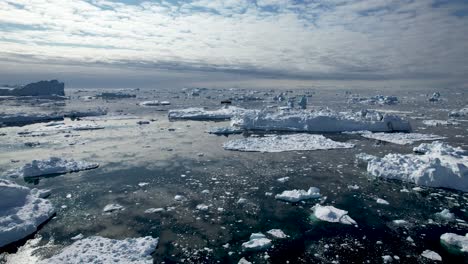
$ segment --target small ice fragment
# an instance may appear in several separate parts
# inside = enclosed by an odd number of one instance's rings
[[[435,261],[442,261],[442,257],[437,253],[433,251],[429,250],[424,250],[421,254],[421,256]]]
[[[239,260],[238,264],[251,264],[253,263],[248,261],[243,257]]]
[[[174,198],[174,200],[178,201],[182,201],[185,200],[185,197],[181,195],[175,195]]]
[[[164,210],[164,208],[150,208],[146,210],[143,212],[147,214],[156,213],[163,212]]]
[[[124,209],[124,207],[118,204],[108,204],[103,208],[103,212],[110,212],[122,210]]]
[[[309,191],[301,190],[296,190],[298,189],[292,190],[284,191],[280,194],[277,194],[275,197],[276,199],[285,201],[290,202],[298,202],[304,200],[310,199],[319,198],[321,197],[319,189],[315,187],[311,187],[307,190]]]
[[[452,233],[444,233],[440,238],[441,243],[445,246],[456,251],[461,251],[459,252],[467,253],[468,251],[468,233],[464,236]]]
[[[452,213],[447,209],[444,209],[440,212],[436,213],[436,216],[447,221],[451,221],[455,219],[455,215]]]
[[[207,211],[209,208],[209,206],[204,204],[200,204],[196,206],[196,209],[202,211]]]
[[[334,223],[339,223],[351,225],[356,225],[357,223],[352,218],[348,216],[348,212],[344,210],[339,209],[332,206],[323,206],[319,204],[316,204],[313,208],[312,206],[313,213],[316,218],[323,221]]]
[[[376,201],[378,204],[389,205],[389,202],[383,199],[379,198],[377,198]]]
[[[404,225],[408,223],[406,220],[399,219],[391,221],[396,225]]]
[[[347,189],[356,190],[357,190],[361,188],[359,186],[355,184],[356,185],[350,185],[346,186],[349,188]]]
[[[245,251],[256,251],[265,250],[272,246],[271,240],[267,238],[261,233],[252,233],[249,241],[242,244],[242,249]]]
[[[272,229],[266,232],[271,235],[273,237],[279,239],[283,239],[287,237],[287,235],[280,229]]]
[[[238,199],[237,204],[245,204],[247,201],[247,199],[243,198],[239,198],[239,201]]]

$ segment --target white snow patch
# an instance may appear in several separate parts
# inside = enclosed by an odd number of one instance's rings
[[[277,194],[275,197],[276,199],[285,201],[290,202],[298,202],[304,200],[318,198],[320,198],[320,191],[318,188],[314,187],[310,187],[307,191],[303,190],[296,190],[298,189],[284,191],[280,194]]]
[[[376,201],[378,204],[389,205],[389,202],[383,199],[379,198],[377,198]]]
[[[330,149],[353,148],[355,145],[348,143],[336,142],[321,135],[301,134],[293,134],[291,135],[270,135],[262,137],[252,137],[237,139],[226,142],[223,146],[225,150],[232,150],[256,152],[277,152],[290,151],[313,150],[326,150]]]
[[[356,225],[357,223],[349,216],[347,211],[336,208],[332,206],[323,206],[319,204],[316,204],[312,209],[315,217],[320,220],[333,223],[340,223],[350,225]]]
[[[147,214],[156,213],[163,212],[165,211],[164,208],[150,208],[146,210],[143,212]]]
[[[422,120],[423,124],[427,126],[435,126],[433,127],[440,126],[453,126],[460,125],[460,123],[458,122],[447,120]]]
[[[30,163],[25,164],[23,167],[7,171],[4,176],[15,177],[21,176],[25,178],[42,176],[54,174],[61,174],[75,172],[97,168],[99,165],[98,163],[94,163],[83,161],[67,160],[62,158],[56,157],[52,157],[46,160],[34,160]]]
[[[7,180],[0,179],[0,247],[4,246],[21,239],[35,232],[39,226],[51,217],[54,213],[54,207],[49,201],[39,197],[40,192],[33,192],[28,188]]]
[[[285,182],[289,181],[290,177],[281,177],[283,178],[278,178],[277,181],[281,183],[285,183]]]
[[[207,211],[209,208],[209,206],[205,204],[198,204],[196,207],[197,210],[203,211]]]
[[[443,187],[468,192],[468,156],[465,156],[463,150],[459,148],[454,148],[444,143],[438,142],[434,142],[430,144],[424,143],[413,149],[416,152],[423,153],[423,155],[407,154],[388,154],[382,158],[376,157],[368,162],[367,171],[374,176],[390,179],[396,179],[425,186],[434,187]]]
[[[69,264],[80,263],[128,263],[137,264],[154,263],[151,255],[154,251],[158,243],[158,238],[147,237],[135,238],[129,238],[122,240],[110,239],[97,236],[94,236],[79,240],[66,247],[58,254],[51,257],[51,258],[40,261],[39,264],[54,264],[65,263]]]
[[[444,209],[440,212],[436,213],[436,216],[440,218],[445,220],[450,221],[455,219],[455,215],[452,213],[447,209]]]

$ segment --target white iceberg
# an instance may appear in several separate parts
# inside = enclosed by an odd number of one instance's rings
[[[466,107],[459,110],[456,110],[452,111],[448,114],[450,118],[451,117],[456,118],[464,117],[468,116],[468,107]]]
[[[251,110],[246,112],[242,115],[238,115],[233,118],[231,125],[245,130],[262,131],[283,131],[306,132],[333,132],[356,131],[368,130],[374,132],[409,132],[411,129],[409,122],[395,115],[389,114],[382,114],[376,111],[364,110],[357,112],[336,112],[329,110],[314,111],[302,110],[270,111],[266,110]]]
[[[4,246],[24,238],[29,235],[35,232],[39,226],[53,216],[54,212],[54,206],[47,200],[40,198],[41,192],[32,190],[28,188],[7,180],[0,179],[0,247]]]
[[[376,133],[366,132],[361,134],[363,137],[392,143],[396,144],[403,145],[411,144],[418,141],[429,141],[436,140],[445,139],[445,137],[429,134],[413,133]]]
[[[267,238],[264,234],[260,233],[252,233],[249,241],[242,244],[242,249],[245,251],[256,251],[265,250],[271,247],[272,245],[271,240]]]
[[[320,198],[320,191],[318,188],[314,187],[310,187],[307,191],[303,190],[290,190],[284,191],[280,194],[275,195],[275,199],[281,200],[289,202],[298,202],[304,200],[318,198]]]
[[[328,222],[335,223],[340,223],[350,225],[356,225],[357,223],[349,216],[347,211],[336,208],[332,206],[323,206],[319,204],[317,204],[311,209],[313,210],[313,214],[317,219]]]
[[[110,239],[97,236],[94,236],[79,240],[66,247],[59,253],[47,259],[40,261],[39,264],[58,264],[65,263],[69,264],[80,263],[119,263],[146,264],[154,263],[151,255],[154,251],[158,243],[158,238],[153,238],[149,236],[138,238],[129,238],[122,240]]]
[[[355,146],[349,143],[337,142],[320,135],[302,134],[293,134],[291,135],[269,135],[262,137],[251,137],[232,140],[223,144],[223,148],[227,150],[231,150],[255,152],[277,152],[290,151],[313,150],[326,150],[331,149],[352,148]]]
[[[61,174],[75,172],[97,168],[99,165],[98,163],[94,163],[83,161],[67,160],[62,158],[56,157],[51,157],[50,159],[44,160],[34,160],[30,163],[25,164],[24,166],[17,169],[10,170],[5,173],[5,176],[14,177],[22,177],[26,178],[43,176],[57,174]]]
[[[457,252],[468,253],[468,233],[464,236],[452,233],[444,233],[440,238],[441,243],[448,248]]]
[[[168,115],[169,120],[176,120],[180,119],[187,120],[210,120],[215,121],[230,120],[234,116],[239,114],[243,114],[246,110],[245,109],[233,106],[229,106],[214,110],[207,110],[203,108],[192,108],[173,110],[169,110]]]
[[[460,125],[460,123],[458,122],[453,121],[449,120],[422,120],[423,124],[427,126],[435,126],[433,127],[440,126],[453,126]]]
[[[459,190],[464,192],[468,192],[468,156],[465,155],[463,150],[459,148],[454,148],[444,143],[438,142],[433,142],[429,144],[424,143],[419,146],[414,148],[414,152],[423,153],[422,155],[408,154],[388,154],[382,158],[375,157],[368,162],[367,171],[372,175],[379,177],[390,179],[395,179],[420,185],[431,187],[441,187]]]
[[[272,229],[266,232],[273,237],[278,239],[282,239],[287,238],[287,235],[280,229]]]
[[[421,254],[421,256],[435,261],[442,261],[442,257],[437,253],[433,251],[429,250],[424,250]]]

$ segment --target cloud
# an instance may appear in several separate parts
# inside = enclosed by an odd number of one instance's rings
[[[0,59],[21,63],[26,60],[30,63],[40,63],[124,65],[146,67],[248,72],[320,78],[327,76],[365,78],[388,76],[395,78],[419,78],[435,76],[443,76],[463,79],[468,71],[468,58],[466,54],[468,39],[468,18],[462,14],[468,7],[463,1],[395,0],[365,0],[355,1],[333,0],[257,0],[133,1],[77,0],[73,1],[51,0],[7,0],[0,3]]]

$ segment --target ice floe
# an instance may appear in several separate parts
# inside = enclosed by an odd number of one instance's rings
[[[59,253],[47,259],[40,261],[39,264],[54,264],[65,263],[69,264],[80,263],[127,263],[138,264],[153,263],[153,260],[151,256],[158,244],[158,238],[147,237],[135,238],[129,238],[122,240],[111,239],[97,236],[93,236],[87,238],[81,239],[66,247]]]
[[[401,145],[411,144],[418,141],[429,141],[436,140],[445,139],[445,137],[429,134],[413,133],[378,133],[364,132],[360,135],[366,138],[374,139]]]
[[[389,205],[389,202],[381,198],[377,198],[376,201],[378,204],[387,205]]]
[[[337,142],[320,135],[302,134],[294,134],[290,135],[267,135],[263,137],[250,137],[232,140],[223,144],[224,149],[229,150],[256,152],[278,152],[289,151],[312,150],[326,150],[331,149],[352,148],[355,146],[349,143]]]
[[[245,109],[233,106],[229,106],[214,110],[209,110],[202,108],[189,108],[185,109],[171,110],[168,112],[168,116],[169,120],[176,120],[180,119],[187,120],[211,120],[215,121],[230,120],[233,116],[241,114],[245,112]]]
[[[31,177],[36,177],[57,174],[62,174],[66,173],[75,172],[97,168],[100,164],[91,162],[81,161],[76,161],[72,159],[68,160],[62,158],[56,157],[52,157],[46,160],[34,160],[30,163],[25,164],[24,166],[19,168],[7,171],[3,176],[16,177],[22,177],[26,178]]]
[[[323,206],[319,204],[317,204],[311,209],[313,210],[313,214],[317,219],[328,222],[335,223],[340,223],[350,225],[356,225],[357,223],[349,216],[347,211],[336,208],[332,206]]]
[[[421,155],[409,154],[388,154],[381,158],[375,157],[368,162],[367,171],[372,175],[379,177],[390,179],[395,179],[431,187],[443,187],[468,192],[468,157],[462,149],[458,148],[454,148],[444,143],[438,142],[433,142],[430,144],[424,143],[419,146],[414,148],[414,152],[422,153]]]
[[[119,211],[124,209],[124,207],[119,204],[108,204],[103,208],[103,212],[108,213],[115,211]]]
[[[211,128],[207,131],[209,134],[222,135],[239,134],[243,133],[243,131],[244,130],[233,127],[215,127]]]
[[[437,217],[447,221],[451,221],[455,219],[455,215],[452,213],[447,209],[443,209],[442,211],[435,214]]]
[[[282,239],[287,238],[287,235],[280,229],[272,229],[266,232],[267,233],[273,237],[274,238],[278,239]]]
[[[24,125],[43,122],[55,121],[60,120],[64,120],[63,115],[55,113],[4,113],[0,113],[0,126],[7,126]]]
[[[165,211],[164,208],[150,208],[146,210],[145,209],[144,213],[149,214],[163,212]]]
[[[0,96],[47,96],[52,95],[63,96],[65,95],[64,88],[65,84],[56,80],[52,80],[50,81],[41,81],[33,83],[28,84],[23,86],[16,86],[12,88],[4,89],[0,89]]]
[[[32,190],[28,188],[7,180],[0,179],[0,247],[4,246],[24,238],[29,235],[35,232],[39,226],[50,218],[54,213],[54,206],[47,200],[41,198],[41,192]]]
[[[449,249],[457,252],[468,253],[468,233],[464,236],[452,233],[444,233],[440,238],[441,243]]]
[[[245,251],[258,251],[265,250],[271,247],[272,245],[271,240],[267,238],[264,234],[260,233],[252,233],[250,237],[249,241],[242,243],[242,249]]]
[[[433,251],[429,250],[424,250],[421,254],[422,257],[436,261],[442,261],[442,257],[437,253]]]
[[[276,195],[275,197],[276,199],[285,201],[290,202],[298,202],[304,200],[312,199],[316,198],[320,198],[320,191],[318,188],[314,187],[310,187],[307,191],[303,190],[296,190],[298,189],[292,190],[288,190]]]
[[[242,115],[238,115],[233,118],[231,125],[245,130],[264,131],[284,131],[307,132],[332,132],[355,131],[361,131],[366,130],[374,132],[393,132],[397,131],[404,132],[409,132],[411,129],[409,122],[395,115],[389,114],[382,114],[376,111],[364,110],[356,112],[337,112],[329,110],[312,111],[304,110],[290,110],[280,111],[258,110],[251,110],[246,112]]]

